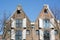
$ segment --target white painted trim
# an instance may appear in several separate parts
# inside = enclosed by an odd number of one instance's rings
[[[15,28],[16,24],[15,25],[16,21],[12,18],[11,17],[12,24],[11,22],[11,27]]]
[[[44,32],[41,30],[39,30],[40,34],[40,40],[44,40]]]
[[[54,26],[54,18],[51,18],[50,21],[50,28],[54,28],[55,24]]]
[[[24,29],[26,26],[26,18],[24,18],[23,21],[23,25],[22,25]]]
[[[50,40],[55,40],[55,35],[54,30],[51,30],[50,35]]]
[[[15,40],[15,30],[13,29],[11,29],[11,39]]]
[[[22,33],[22,39],[26,39],[26,29],[24,29]]]
[[[31,24],[35,24],[35,22],[31,22]]]
[[[39,18],[39,27],[42,28],[43,28],[43,19]]]

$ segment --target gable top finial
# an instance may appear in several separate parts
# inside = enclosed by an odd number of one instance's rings
[[[22,8],[21,4],[20,3],[17,7],[17,10],[21,10]]]
[[[51,10],[50,9],[48,4],[44,4],[44,8],[49,10],[50,14],[54,17],[54,16]]]
[[[44,8],[45,7],[49,8],[49,5],[48,4],[44,4]]]

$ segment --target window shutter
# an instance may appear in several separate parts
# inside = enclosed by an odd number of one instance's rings
[[[26,39],[26,29],[24,29],[22,35],[22,39]]]
[[[51,18],[50,21],[50,28],[54,28],[54,18]]]
[[[11,20],[12,20],[11,27],[15,27],[15,21],[12,17]]]
[[[14,29],[11,29],[11,39],[15,40],[15,33]]]
[[[43,28],[43,19],[39,18],[39,27],[42,28]]]
[[[23,21],[23,28],[27,27],[26,26],[26,18],[24,18]]]
[[[42,30],[39,30],[40,34],[40,40],[44,40],[44,34]]]
[[[50,35],[50,40],[55,40],[55,34],[53,29],[50,33],[51,37]]]

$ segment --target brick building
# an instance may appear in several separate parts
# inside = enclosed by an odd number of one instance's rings
[[[59,40],[60,37],[59,26],[60,23],[59,20],[57,20],[49,8],[49,6],[45,4],[43,7],[43,8],[40,13],[35,22],[31,22],[24,12],[21,6],[19,4],[16,9],[12,14],[8,20],[6,20],[6,24],[4,28],[4,32],[3,36],[4,40]]]

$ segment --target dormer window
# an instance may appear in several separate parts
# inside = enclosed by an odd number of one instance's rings
[[[17,14],[20,14],[21,12],[21,10],[17,10]]]
[[[48,13],[48,9],[44,9],[44,13]]]

